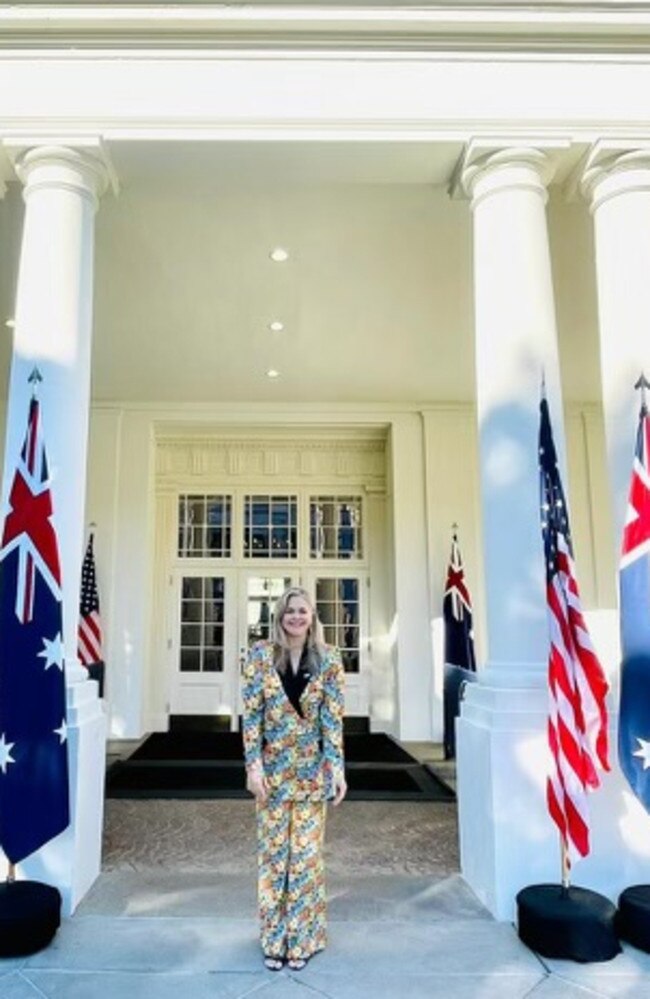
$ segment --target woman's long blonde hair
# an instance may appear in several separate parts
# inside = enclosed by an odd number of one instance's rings
[[[312,612],[312,621],[306,635],[305,644],[306,655],[304,667],[313,675],[317,672],[326,650],[324,641],[322,624],[318,618],[314,602],[308,591],[298,586],[294,586],[287,589],[275,603],[272,636],[274,647],[274,664],[282,674],[289,663],[289,647],[282,623],[283,617],[287,610],[290,600],[295,597],[299,597],[308,604]]]

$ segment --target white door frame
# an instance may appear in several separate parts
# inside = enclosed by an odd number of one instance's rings
[[[321,578],[339,579],[344,578],[354,578],[359,580],[359,643],[359,673],[346,673],[345,694],[345,715],[350,716],[369,716],[369,677],[370,673],[369,610],[369,572],[358,568],[352,561],[348,565],[330,564],[324,561],[317,566],[305,571],[303,575],[304,583],[309,592],[316,596],[316,579]]]
[[[172,571],[171,597],[173,609],[172,637],[170,647],[170,714],[231,714],[235,711],[238,685],[237,652],[237,572],[230,568],[200,565],[179,566]],[[223,670],[218,672],[183,673],[180,669],[181,629],[181,594],[182,580],[187,577],[198,578],[223,578],[225,591],[224,600],[224,627]]]

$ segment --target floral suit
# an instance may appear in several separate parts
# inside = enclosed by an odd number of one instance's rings
[[[343,776],[343,746],[342,731],[344,674],[339,651],[328,646],[316,674],[308,682],[300,698],[301,717],[290,702],[273,660],[273,643],[259,641],[249,652],[243,683],[243,732],[246,766],[261,764],[268,789],[268,800],[257,807],[258,845],[258,892],[262,949],[267,956],[306,959],[323,948],[326,942],[326,910],[322,855],[326,801],[334,796],[334,786]]]

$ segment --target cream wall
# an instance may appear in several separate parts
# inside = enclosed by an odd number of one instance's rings
[[[373,669],[370,678],[370,710],[373,729],[391,732],[402,739],[442,739],[442,650],[440,617],[452,522],[458,522],[468,581],[473,595],[479,662],[487,656],[482,608],[485,604],[482,577],[475,420],[473,407],[461,405],[403,409],[334,406],[327,410],[330,423],[390,426],[388,493],[367,496],[372,541],[369,637],[372,644]],[[160,657],[164,654],[164,581],[157,577],[155,567],[154,437],[157,422],[174,420],[185,424],[187,436],[194,422],[205,427],[205,419],[258,423],[278,417],[276,412],[241,407],[196,411],[194,407],[160,410],[94,406],[91,420],[87,521],[95,521],[98,576],[106,636],[107,688],[113,737],[138,737],[145,731],[164,727],[166,716],[166,676],[161,675]],[[570,406],[566,421],[572,515],[578,567],[585,605],[593,613],[614,607],[615,547],[609,530],[602,419],[593,406]],[[596,639],[611,650],[612,614],[597,617]],[[300,427],[323,423],[323,411],[296,408],[293,418]],[[616,665],[608,651],[610,668]]]

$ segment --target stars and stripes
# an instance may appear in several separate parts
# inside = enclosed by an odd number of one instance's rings
[[[78,653],[81,664],[87,667],[102,661],[102,635],[99,602],[93,544],[93,535],[90,533],[82,568],[79,626],[78,631]]]
[[[650,418],[644,401],[640,412],[622,547],[619,577],[622,663],[621,671],[618,749],[621,768],[634,793],[650,812],[650,464]],[[642,376],[637,386],[646,389],[647,383]]]
[[[574,564],[567,507],[559,473],[547,401],[543,397],[540,407],[539,453],[541,484],[541,517],[547,580],[546,592],[550,640],[548,675],[550,694],[548,737],[553,760],[552,770],[547,783],[547,797],[550,814],[557,825],[570,861],[588,855],[590,847],[587,790],[599,786],[599,769],[609,770],[606,697],[608,686],[603,670],[594,650],[583,615]]]
[[[69,801],[65,685],[62,634],[61,583],[57,538],[51,521],[52,505],[38,400],[30,402],[27,432],[9,494],[9,510],[5,518],[0,553],[0,846],[11,863],[17,864],[69,826]]]

